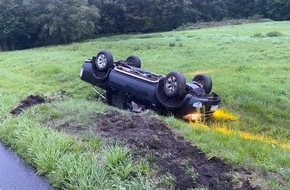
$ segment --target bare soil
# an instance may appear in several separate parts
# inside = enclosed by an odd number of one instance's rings
[[[235,167],[228,162],[215,157],[209,157],[192,143],[181,136],[174,133],[169,125],[162,121],[152,114],[146,114],[122,113],[111,108],[103,113],[97,113],[91,117],[95,124],[93,127],[94,132],[111,141],[122,141],[132,149],[136,157],[151,155],[153,157],[150,161],[153,168],[157,171],[159,175],[170,174],[174,179],[174,189],[183,190],[203,187],[211,190],[244,189],[250,190],[255,189],[263,189],[258,186],[251,183],[252,172],[242,168]],[[29,95],[26,100],[21,101],[17,107],[13,109],[10,113],[14,115],[18,115],[25,109],[34,105],[46,102],[45,98],[37,95]],[[55,126],[57,130],[77,135],[91,129],[87,126],[65,124],[64,125]],[[233,177],[234,172],[236,177]]]
[[[38,95],[31,95],[29,96],[24,100],[19,103],[15,108],[10,111],[11,114],[14,115],[18,115],[23,112],[24,112],[24,110],[34,105],[41,104],[41,103],[45,103],[45,99],[42,97]]]
[[[154,156],[154,158],[151,163],[161,176],[162,175],[167,173],[174,177],[175,181],[174,183],[175,189],[190,189],[200,187],[205,187],[209,189],[218,189],[222,190],[231,189],[259,189],[261,188],[252,186],[248,179],[251,175],[251,172],[234,168],[228,162],[215,157],[210,158],[202,151],[189,141],[184,139],[182,136],[177,135],[172,131],[170,126],[153,115],[145,114],[123,114],[115,110],[108,110],[104,113],[97,113],[94,118],[96,122],[95,131],[104,137],[114,140],[122,141],[135,151],[138,156],[144,156],[150,154]],[[243,173],[243,179],[238,181],[233,181],[232,176],[233,172],[239,172],[239,170]]]
[[[30,95],[25,99],[20,102],[19,103],[19,104],[10,111],[10,114],[14,115],[18,115],[25,111],[27,109],[35,105],[44,103],[48,102],[52,102],[55,99],[62,98],[68,95],[67,92],[60,90],[58,90],[58,91],[50,93],[48,97],[46,97],[38,95]]]

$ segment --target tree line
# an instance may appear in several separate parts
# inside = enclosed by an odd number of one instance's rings
[[[99,34],[139,33],[143,33],[172,30],[184,24],[189,23],[216,21],[220,21],[226,18],[236,19],[247,18],[258,15],[262,18],[268,18],[274,20],[290,20],[290,0],[0,0],[0,51],[29,48],[39,46],[54,44],[63,44],[90,38],[94,37]]]

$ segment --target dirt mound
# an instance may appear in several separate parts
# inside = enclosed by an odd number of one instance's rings
[[[42,97],[38,95],[31,95],[29,96],[24,100],[19,103],[19,105],[9,112],[13,115],[17,115],[21,113],[26,109],[34,105],[44,103],[45,101],[46,100]]]
[[[204,153],[190,142],[184,139],[184,138],[173,133],[169,126],[154,116],[145,116],[141,114],[122,114],[119,112],[110,110],[96,115],[95,118],[97,125],[95,130],[103,136],[115,140],[121,140],[141,155],[152,154],[156,158],[152,160],[153,167],[155,167],[160,174],[164,174],[168,173],[175,178],[175,189],[188,189],[200,187],[205,187],[209,189],[260,189],[251,187],[251,186],[248,180],[240,181],[237,188],[236,182],[232,182],[231,173],[234,170],[230,164],[216,157],[208,158],[205,153]]]

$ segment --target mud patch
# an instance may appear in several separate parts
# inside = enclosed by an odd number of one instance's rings
[[[42,97],[38,95],[29,95],[26,99],[21,101],[18,106],[17,106],[12,110],[9,112],[13,115],[18,115],[23,112],[24,112],[24,110],[28,108],[38,104],[45,103],[45,99]]]
[[[203,187],[209,189],[259,189],[261,188],[251,186],[250,182],[246,179],[234,182],[231,176],[233,172],[237,172],[229,163],[216,157],[209,158],[208,156],[189,141],[185,140],[184,138],[173,133],[169,126],[154,116],[150,116],[142,114],[122,114],[117,111],[110,110],[103,113],[98,113],[95,118],[97,125],[94,130],[103,136],[112,140],[122,141],[135,151],[140,156],[151,155],[155,158],[151,162],[152,166],[157,170],[160,175],[169,174],[175,179],[174,182],[175,189],[190,189]]]
[[[35,105],[50,102],[48,103],[55,101],[55,100],[64,98],[68,96],[68,93],[65,91],[61,90],[57,90],[57,91],[49,93],[49,94],[44,96],[36,95],[29,95],[26,99],[21,101],[17,106],[10,111],[10,114],[14,115],[18,115],[25,111],[27,109]]]

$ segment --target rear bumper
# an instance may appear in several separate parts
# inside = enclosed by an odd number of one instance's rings
[[[220,98],[217,94],[213,93],[208,97],[208,101],[206,102],[205,103],[205,108],[203,114],[204,117],[211,117],[214,112],[220,107],[221,100]]]
[[[210,117],[214,112],[214,111],[218,109],[220,105],[220,100],[219,96],[214,93],[211,94],[204,98],[200,98],[190,95],[190,94],[185,97],[182,101],[180,105],[180,106],[173,108],[172,111],[175,114],[183,116],[186,115],[194,113],[199,112],[201,113],[203,117]]]

